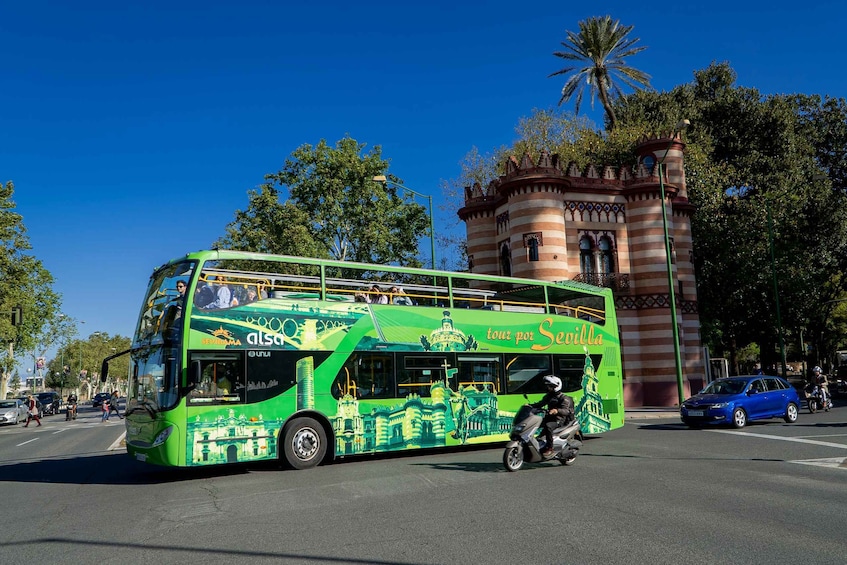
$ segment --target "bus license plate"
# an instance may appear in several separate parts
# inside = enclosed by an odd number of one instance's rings
[[[687,414],[690,417],[700,417],[704,416],[704,411],[702,410],[689,410]]]

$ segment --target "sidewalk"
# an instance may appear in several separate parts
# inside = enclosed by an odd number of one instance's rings
[[[631,420],[654,419],[662,418],[679,419],[679,409],[677,406],[663,407],[642,407],[625,408],[625,420]]]

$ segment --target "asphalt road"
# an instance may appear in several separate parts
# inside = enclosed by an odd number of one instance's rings
[[[803,414],[793,426],[779,420],[752,424],[744,429],[687,430],[673,413],[649,412],[631,414],[624,428],[588,439],[574,466],[545,463],[510,474],[502,468],[500,447],[349,460],[306,471],[286,471],[269,464],[198,470],[160,469],[130,460],[119,445],[124,422],[98,423],[99,414],[88,408],[76,422],[65,423],[63,416],[46,417],[43,428],[8,427],[0,429],[0,482],[5,520],[0,532],[0,562],[80,563],[113,560],[123,563],[445,564],[466,563],[693,564],[844,563],[847,552],[847,464],[847,404],[828,413]]]

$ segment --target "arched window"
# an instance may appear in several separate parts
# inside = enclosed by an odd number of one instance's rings
[[[648,172],[651,172],[656,163],[655,157],[652,155],[647,155],[642,158],[642,162]]]
[[[599,241],[598,245],[600,253],[600,268],[602,274],[609,274],[615,272],[614,261],[614,257],[611,239],[607,236],[603,236]]]
[[[501,274],[504,276],[511,276],[511,268],[510,253],[509,248],[507,244],[503,244],[501,248],[500,258],[501,266]]]
[[[580,271],[584,274],[593,274],[595,271],[593,253],[594,244],[592,239],[587,236],[583,236],[580,240],[579,244],[580,252]]]

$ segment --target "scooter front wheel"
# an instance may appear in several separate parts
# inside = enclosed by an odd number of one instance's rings
[[[569,451],[571,452],[561,454],[560,459],[559,459],[562,465],[567,466],[573,465],[575,463],[577,456],[577,451]]]
[[[524,461],[523,448],[519,445],[507,446],[504,451],[503,458],[503,464],[507,471],[512,472],[520,470],[523,465]]]

